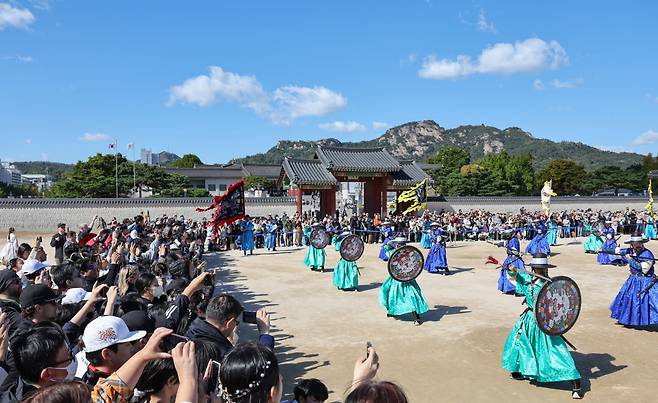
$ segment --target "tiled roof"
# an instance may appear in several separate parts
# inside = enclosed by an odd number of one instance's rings
[[[400,163],[402,168],[401,170],[390,174],[393,180],[393,187],[398,188],[407,188],[415,185],[429,177],[417,163],[413,161],[401,161]]]
[[[398,161],[383,148],[357,148],[329,147],[317,145],[316,156],[324,165],[328,169],[332,171],[376,172],[392,172],[399,171],[401,167]]]
[[[224,178],[233,178],[237,180],[245,176],[244,170],[240,167],[235,167],[227,168],[216,166],[201,166],[194,168],[164,168],[169,173],[182,175],[192,179]]]
[[[283,165],[283,169],[290,181],[296,185],[306,185],[327,186],[336,185],[338,180],[327,170],[320,160],[302,160],[285,158]]]

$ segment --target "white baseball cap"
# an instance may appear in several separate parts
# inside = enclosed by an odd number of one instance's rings
[[[36,259],[29,259],[25,260],[21,270],[25,274],[32,274],[49,267],[49,266]]]
[[[147,333],[143,330],[131,332],[125,323],[121,318],[113,316],[101,316],[90,322],[85,329],[82,339],[85,345],[84,352],[92,352],[101,350],[112,345],[135,341],[144,337]]]
[[[61,301],[62,304],[76,304],[82,301],[88,300],[92,294],[86,291],[82,288],[73,288],[68,290],[64,296]]]

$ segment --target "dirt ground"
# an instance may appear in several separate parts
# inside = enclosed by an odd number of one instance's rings
[[[233,293],[250,309],[265,307],[272,314],[277,356],[284,376],[285,392],[289,397],[296,379],[312,377],[322,379],[331,391],[330,401],[341,401],[351,379],[354,361],[365,349],[366,341],[371,341],[380,356],[379,379],[393,381],[401,385],[412,402],[538,402],[570,400],[569,383],[533,384],[523,381],[515,381],[500,367],[501,351],[507,334],[523,309],[520,298],[500,294],[495,288],[499,272],[483,264],[486,256],[492,255],[503,261],[504,249],[480,242],[459,244],[448,248],[448,259],[454,274],[450,276],[422,274],[417,279],[432,310],[423,316],[424,323],[417,328],[410,317],[398,319],[386,318],[386,311],[378,302],[379,286],[388,276],[385,263],[377,259],[380,245],[368,245],[360,262],[360,292],[344,292],[333,288],[331,269],[340,258],[330,245],[327,249],[327,273],[312,272],[302,265],[306,248],[282,248],[276,252],[257,250],[253,256],[243,257],[240,251],[222,252],[208,257],[212,266],[220,266],[221,290]],[[583,306],[579,320],[567,336],[578,349],[572,353],[582,375],[586,400],[598,402],[654,402],[658,400],[656,382],[658,329],[636,330],[622,327],[609,317],[608,306],[627,277],[627,269],[596,265],[595,256],[583,253],[582,239],[562,240],[551,262],[558,266],[549,274],[569,276],[577,282],[582,292]],[[255,337],[255,330],[245,323],[241,328],[241,340],[249,340]],[[34,234],[19,234],[19,240],[32,239]],[[655,250],[658,244],[651,242],[648,247]],[[51,255],[52,247],[45,250]]]

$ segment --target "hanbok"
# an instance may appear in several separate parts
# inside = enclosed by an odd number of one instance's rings
[[[314,268],[320,267],[324,268],[325,262],[326,252],[322,249],[318,249],[309,244],[308,248],[307,253],[305,257],[304,264],[309,267]]]
[[[550,247],[545,235],[542,233],[538,233],[529,243],[526,248],[526,253],[533,255],[540,253],[543,253],[550,256]]]
[[[254,248],[254,226],[253,222],[249,221],[243,221],[241,224],[242,235],[241,236],[241,251],[248,251],[252,252]]]
[[[437,229],[432,232],[432,245],[424,265],[425,270],[431,273],[436,273],[442,270],[448,271],[448,265],[446,253],[446,245],[445,240],[446,232],[440,229]]]
[[[414,312],[419,315],[428,311],[429,307],[417,282],[413,280],[406,282],[401,282],[396,280],[389,276],[387,280],[381,286],[379,294],[379,301],[386,309],[388,314],[395,316]]]
[[[529,379],[539,382],[551,382],[577,380],[581,377],[572,357],[563,338],[559,336],[550,336],[540,330],[533,312],[534,300],[545,280],[536,279],[526,271],[512,272],[508,273],[517,281],[516,292],[525,296],[526,309],[516,322],[506,340],[502,356],[502,368],[513,373],[519,373]]]
[[[610,307],[612,318],[617,320],[621,324],[629,326],[644,326],[658,324],[658,285],[651,286],[648,291],[642,292],[656,280],[654,270],[654,264],[653,260],[654,256],[650,250],[644,249],[637,257],[633,257],[634,253],[632,248],[628,248],[620,250],[620,253],[629,255],[629,257],[624,257],[624,262],[628,262],[630,271],[630,275],[617,294]],[[650,268],[643,270],[642,265],[650,266]]]
[[[358,289],[358,269],[356,261],[347,261],[341,257],[334,269],[333,276],[333,283],[336,288],[343,290]],[[342,239],[336,242],[336,249],[339,250]]]
[[[266,226],[265,243],[265,247],[269,250],[275,250],[276,248],[276,236],[277,230],[278,228],[276,224],[267,224]]]
[[[650,217],[649,217],[645,226],[644,234],[644,238],[651,240],[651,239],[655,239],[658,237],[655,224],[652,218]]]
[[[518,256],[520,248],[520,242],[518,238],[512,237],[507,243],[507,257],[502,266],[498,281],[498,290],[505,294],[515,294],[516,290],[516,286],[510,279],[507,273],[510,267],[514,267],[518,270],[525,270],[524,260],[519,256]]]
[[[393,229],[389,227],[386,227],[381,230],[381,232],[384,238],[383,243],[380,249],[379,256],[378,256],[381,260],[386,261],[388,261],[387,249],[386,246],[393,238]]]
[[[592,233],[588,236],[583,244],[583,247],[586,253],[597,253],[603,246],[604,242],[600,235]]]
[[[547,224],[547,230],[546,239],[549,245],[553,246],[557,245],[558,231],[558,227],[556,222],[552,220],[550,220]]]
[[[430,222],[426,221],[423,225],[423,230],[420,242],[420,246],[423,248],[427,249],[431,248],[432,235],[431,234]]]
[[[615,234],[614,228],[607,227],[602,230],[602,235],[606,238],[601,249],[609,251],[614,251],[618,246],[614,238]],[[597,256],[597,262],[602,265],[623,264],[626,262],[619,256],[613,255],[608,253],[600,252]]]

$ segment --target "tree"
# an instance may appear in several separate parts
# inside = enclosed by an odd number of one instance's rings
[[[584,167],[571,160],[552,160],[544,170],[540,173],[538,187],[542,187],[544,181],[552,180],[552,189],[559,195],[570,195],[587,192],[584,184],[587,174]]]
[[[171,167],[180,168],[193,168],[199,165],[203,165],[203,164],[199,157],[193,154],[184,154],[181,158],[174,161],[170,164]]]
[[[458,172],[461,167],[470,163],[470,155],[466,150],[456,147],[445,147],[438,152],[435,156],[428,159],[428,163],[441,165],[440,169],[446,173],[451,172]]]
[[[261,176],[246,176],[243,178],[246,189],[270,189],[274,184],[266,178]]]
[[[80,161],[73,166],[70,172],[66,174],[63,180],[56,182],[50,192],[50,197],[69,197],[73,198],[88,197],[115,197],[115,156],[111,154],[96,154],[84,162]],[[180,190],[181,197],[184,189],[189,185],[186,177],[174,174],[170,174],[158,167],[138,163],[134,165],[135,171],[135,181],[138,187],[150,187],[155,194],[167,191]],[[133,163],[129,161],[119,153],[116,158],[118,163],[118,188],[120,197],[124,197],[133,190]]]

